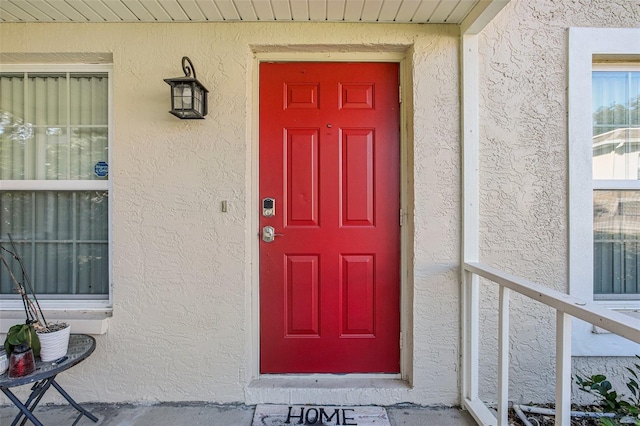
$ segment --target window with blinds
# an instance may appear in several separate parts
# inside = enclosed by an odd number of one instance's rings
[[[10,235],[39,297],[55,299],[108,299],[110,290],[109,229],[109,117],[110,70],[106,66],[76,67],[78,71],[66,71],[57,66],[40,70],[32,67],[27,71],[8,71],[4,65],[0,77],[0,245],[9,250],[15,250],[9,240]],[[6,268],[0,266],[0,292],[2,298],[15,297],[14,285]],[[22,279],[21,267],[4,250],[3,255],[17,278]]]
[[[593,149],[594,209],[594,299],[605,300],[640,299],[640,88],[640,67],[594,66],[592,77]]]

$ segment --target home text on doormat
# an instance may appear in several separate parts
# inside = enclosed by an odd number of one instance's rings
[[[298,425],[355,426],[390,426],[386,411],[383,407],[365,406],[351,406],[347,407],[337,406],[281,405],[258,405],[255,411],[252,426],[294,426]]]

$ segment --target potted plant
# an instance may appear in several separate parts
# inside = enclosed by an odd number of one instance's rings
[[[26,319],[24,324],[16,324],[9,329],[4,345],[8,356],[16,346],[26,343],[33,351],[35,356],[40,357],[42,361],[53,361],[65,355],[67,351],[70,332],[70,326],[65,323],[59,323],[51,324],[46,321],[36,295],[21,258],[18,254],[10,234],[9,237],[13,251],[11,251],[0,245],[0,261],[6,269],[11,280],[14,284],[16,292],[21,296],[25,312]],[[22,276],[22,281],[18,280],[4,257],[5,252],[18,262]]]

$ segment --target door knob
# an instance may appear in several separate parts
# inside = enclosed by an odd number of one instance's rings
[[[283,234],[281,234],[275,233],[275,229],[271,226],[264,226],[262,232],[262,240],[265,242],[273,242],[276,236],[283,236]]]

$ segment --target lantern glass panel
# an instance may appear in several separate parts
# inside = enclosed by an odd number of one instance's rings
[[[203,112],[203,106],[204,92],[201,87],[200,87],[196,85],[194,87],[193,102],[194,106],[193,107],[198,113],[202,114]]]
[[[175,86],[174,85],[173,92],[174,105],[173,106],[175,110],[188,110],[192,109],[193,102],[192,101],[192,89],[190,84],[186,83],[182,83]]]

